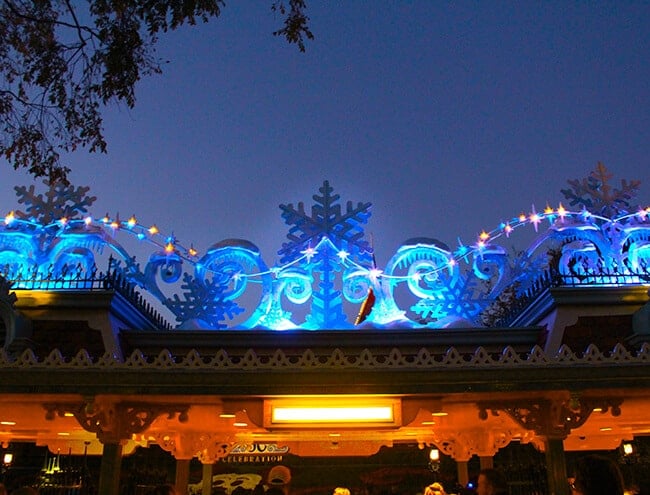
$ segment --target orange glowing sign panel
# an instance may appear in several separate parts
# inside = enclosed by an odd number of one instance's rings
[[[351,397],[305,397],[285,399],[272,399],[265,401],[264,414],[264,426],[268,428],[279,427],[328,427],[335,426],[339,427],[352,426],[358,427],[367,424],[372,427],[383,426],[401,427],[401,404],[399,399],[393,399],[355,396]]]

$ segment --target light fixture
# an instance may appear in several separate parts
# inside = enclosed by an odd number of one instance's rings
[[[334,397],[310,397],[286,399],[272,399],[265,401],[264,412],[265,427],[281,426],[286,427],[298,427],[306,425],[326,427],[335,425],[336,427],[348,425],[353,426],[368,424],[375,426],[401,426],[401,408],[399,399],[392,399],[365,397],[345,397],[338,396]]]
[[[632,443],[628,442],[624,442],[622,445],[623,454],[626,456],[631,456],[634,452],[634,447]]]
[[[3,462],[4,466],[8,466],[11,465],[13,461],[13,457],[14,457],[12,452],[5,452],[3,456]]]
[[[437,473],[440,469],[440,451],[434,447],[429,452],[429,468],[432,472]]]
[[[237,411],[235,414],[234,423],[233,421],[233,426],[238,427],[247,427],[248,425],[248,417],[245,411]]]
[[[392,408],[388,406],[364,407],[280,407],[273,409],[273,423],[284,422],[363,422],[388,421],[392,420],[393,415]]]

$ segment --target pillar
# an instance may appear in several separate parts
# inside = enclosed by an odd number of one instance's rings
[[[457,472],[458,482],[461,486],[466,487],[469,481],[468,466],[468,461],[456,461],[457,467]]]
[[[563,438],[546,437],[546,443],[545,456],[547,469],[548,495],[568,495],[569,491],[567,480],[567,475],[565,454],[563,448]]]
[[[492,456],[480,456],[479,458],[480,464],[480,468],[481,470],[486,469],[490,469],[494,468],[494,460]]]
[[[120,474],[122,454],[122,446],[118,443],[104,443],[101,462],[98,491],[98,495],[119,495],[120,481]]]
[[[190,459],[177,459],[176,462],[175,481],[175,485],[176,489],[179,494],[186,494],[188,491],[189,476],[190,466]]]
[[[202,475],[202,495],[211,495],[212,491],[212,483],[213,463],[203,464]]]

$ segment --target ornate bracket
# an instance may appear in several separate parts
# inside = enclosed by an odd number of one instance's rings
[[[204,464],[212,464],[225,457],[230,454],[232,448],[235,443],[235,439],[229,435],[219,435],[193,431],[179,433],[177,432],[172,435],[164,432],[153,432],[148,439],[155,443],[162,449],[170,453],[177,459],[191,459],[196,457]]]
[[[85,430],[96,434],[98,439],[103,443],[119,443],[132,437],[132,435],[141,433],[148,429],[155,420],[165,413],[168,419],[172,419],[177,416],[180,423],[188,422],[188,415],[189,405],[166,404],[128,403],[98,403],[90,401],[88,402],[66,403],[48,403],[43,405],[46,410],[45,419],[54,420],[56,416],[61,417],[72,415]]]
[[[488,432],[482,429],[477,429],[463,432],[455,431],[436,431],[433,437],[433,442],[428,441],[425,443],[432,443],[445,454],[460,462],[465,461],[469,461],[473,455],[484,456],[493,456],[502,448],[506,446],[515,438],[525,443],[531,440],[526,434],[522,435],[517,431],[513,431],[507,428],[493,428]]]
[[[531,400],[505,401],[493,401],[479,402],[479,419],[484,420],[488,419],[488,411],[494,416],[498,416],[500,411],[504,411],[523,428],[534,431],[538,435],[555,438],[566,438],[572,430],[583,425],[595,409],[605,413],[611,409],[612,416],[617,416],[621,414],[620,406],[624,400],[616,398],[583,399],[576,395],[572,395],[568,400],[535,399]]]

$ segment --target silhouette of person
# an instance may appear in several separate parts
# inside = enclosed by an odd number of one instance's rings
[[[587,455],[577,460],[575,465],[574,478],[569,484],[573,494],[588,495],[624,495],[624,483],[622,474],[616,463],[610,459],[599,455]]]

